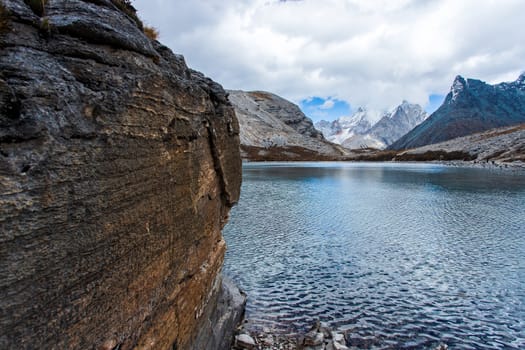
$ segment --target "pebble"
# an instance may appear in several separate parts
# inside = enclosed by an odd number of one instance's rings
[[[328,326],[317,321],[308,332],[298,339],[294,337],[285,335],[277,335],[274,330],[265,328],[262,333],[251,333],[251,336],[245,333],[247,331],[242,327],[238,330],[241,334],[236,336],[235,350],[328,350],[351,350],[346,345],[345,335],[337,331],[332,329]],[[448,345],[442,343],[433,350],[448,350]]]
[[[256,345],[255,340],[249,335],[245,334],[241,334],[236,336],[236,345],[242,349],[246,349],[249,350],[255,349]]]

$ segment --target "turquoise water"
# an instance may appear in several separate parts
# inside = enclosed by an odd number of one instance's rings
[[[224,231],[228,247],[224,270],[248,293],[247,318],[253,331],[266,327],[287,334],[303,330],[317,318],[349,333],[348,345],[364,349],[414,349],[429,348],[444,341],[452,349],[525,349],[525,175],[502,171],[448,167],[430,164],[351,163],[260,163],[244,165],[244,178],[240,202],[232,211],[230,221]]]

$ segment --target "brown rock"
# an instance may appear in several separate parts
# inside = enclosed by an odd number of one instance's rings
[[[108,1],[53,0],[48,9],[49,20],[57,31],[43,35],[38,16],[21,0],[3,0],[11,15],[10,32],[0,38],[0,259],[0,348],[35,349],[92,349],[112,347],[122,349],[190,349],[221,290],[220,271],[226,246],[220,232],[227,220],[229,209],[239,198],[241,174],[237,120],[221,86],[185,66],[183,58],[145,37],[133,21]]]

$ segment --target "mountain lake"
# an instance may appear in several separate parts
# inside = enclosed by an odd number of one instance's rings
[[[228,247],[224,269],[248,295],[246,315],[247,325],[252,331],[263,330],[285,334],[303,332],[318,319],[348,334],[347,345],[360,349],[413,349],[432,348],[443,342],[451,349],[525,349],[525,174],[506,170],[459,167],[422,163],[385,163],[305,162],[301,163],[244,163],[241,198],[224,230],[224,234]]]

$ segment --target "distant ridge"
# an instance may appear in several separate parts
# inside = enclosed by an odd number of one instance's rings
[[[436,143],[471,134],[488,130],[493,128],[510,126],[525,122],[525,74],[521,74],[519,78],[514,82],[491,85],[477,79],[465,79],[460,76],[456,77],[444,102],[427,120],[416,127],[390,146],[389,149],[408,149]]]

